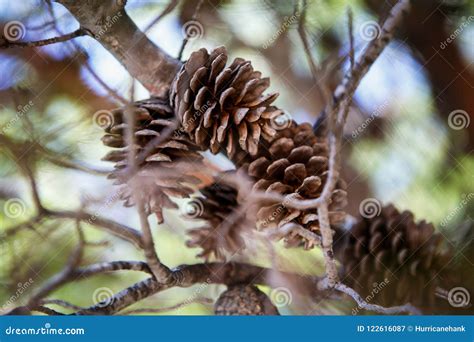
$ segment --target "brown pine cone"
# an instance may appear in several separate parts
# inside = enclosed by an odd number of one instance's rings
[[[159,139],[160,135],[168,129],[172,129],[175,124],[173,113],[166,100],[152,98],[147,100],[135,102],[129,110],[133,113],[135,123],[134,132],[136,161],[139,172],[133,176],[141,183],[140,195],[144,195],[148,213],[156,213],[159,223],[163,222],[162,208],[177,208],[176,204],[171,200],[169,196],[185,198],[195,191],[188,185],[197,183],[197,179],[188,173],[179,171],[181,163],[198,162],[202,159],[197,150],[199,149],[186,136],[177,131],[171,132],[169,138],[150,149],[143,156],[145,147],[155,139]],[[108,118],[110,124],[105,129],[106,133],[102,139],[105,145],[114,148],[102,160],[115,162],[114,170],[108,177],[116,180],[115,184],[122,184],[126,182],[123,171],[127,165],[127,156],[130,149],[125,138],[128,125],[124,121],[124,114],[127,107],[112,110],[112,117]],[[127,206],[135,205],[130,186],[126,186],[121,189],[121,197]]]
[[[269,78],[262,78],[260,72],[254,70],[250,62],[240,58],[236,58],[231,65],[226,67],[228,57],[225,47],[218,47],[209,54],[207,50],[203,49],[193,52],[176,77],[172,85],[170,98],[172,106],[184,129],[195,142],[204,150],[210,149],[215,154],[221,151],[226,151],[227,155],[232,159],[236,151],[242,150],[253,155],[257,154],[260,138],[271,140],[276,133],[273,127],[273,119],[281,115],[282,111],[270,105],[277,98],[278,94],[274,93],[263,95],[270,83]]]
[[[423,221],[415,223],[413,213],[406,211],[400,213],[392,204],[382,208],[379,215],[371,218],[359,217],[358,221],[346,236],[346,243],[339,245],[343,248],[336,248],[336,253],[345,269],[341,280],[356,290],[371,303],[386,306],[402,305],[408,302],[427,312],[439,305],[435,295],[435,291],[445,276],[446,267],[450,259],[447,254],[440,251],[441,235],[435,233],[433,225]]]
[[[239,211],[239,206],[237,200],[238,192],[236,188],[222,181],[218,181],[200,190],[202,196],[195,199],[188,203],[189,211],[188,216],[195,218],[206,220],[205,226],[189,230],[188,234],[190,238],[187,242],[187,246],[192,248],[197,247],[202,248],[202,252],[197,256],[208,260],[213,256],[219,260],[223,260],[228,254],[232,255],[243,249],[245,245],[242,235],[243,231],[246,227],[245,218],[245,213]]]
[[[247,159],[240,168],[256,181],[252,189],[265,192],[275,192],[283,195],[294,194],[295,199],[308,199],[319,198],[327,178],[328,162],[328,148],[326,140],[316,137],[310,124],[297,124],[291,121],[288,126],[280,131],[274,141],[268,144],[267,148],[262,148],[257,156]],[[293,221],[314,232],[319,232],[319,223],[316,209],[304,210],[299,210],[288,208],[282,203],[264,203],[257,213],[257,228],[262,229],[269,229],[280,227],[286,223]],[[329,213],[331,224],[335,224],[341,221],[345,215],[341,209],[345,206],[346,200],[345,184],[341,179],[333,193]],[[313,248],[312,242],[298,236],[290,235],[286,239],[287,246],[296,246],[303,243],[306,248]]]
[[[215,304],[215,315],[280,315],[277,309],[266,295],[253,285],[233,285],[221,294]]]

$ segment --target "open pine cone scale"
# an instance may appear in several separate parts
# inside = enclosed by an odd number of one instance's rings
[[[174,209],[178,207],[171,197],[187,198],[195,191],[194,185],[200,182],[191,172],[193,168],[185,166],[201,162],[202,157],[199,153],[199,148],[186,136],[175,130],[176,122],[174,115],[167,101],[157,98],[135,102],[132,106],[112,110],[112,124],[105,129],[106,133],[102,139],[104,145],[114,148],[102,160],[115,163],[114,170],[108,177],[115,180],[115,184],[129,183],[120,190],[121,197],[125,202],[125,206],[134,206],[135,202],[131,185],[139,184],[138,192],[144,197],[147,212],[156,214],[159,222],[163,221],[162,209],[167,208]],[[131,180],[124,172],[129,162],[128,157],[132,149],[135,154],[138,171]],[[134,145],[129,147],[125,137],[129,127],[124,119],[124,115],[132,115],[135,122],[133,130],[134,138]],[[160,139],[161,134],[168,134],[170,136],[157,144],[153,144],[154,139]]]
[[[343,281],[352,286],[363,295],[369,295],[373,292],[374,284],[383,284],[384,288],[378,292],[375,299],[376,303],[387,306],[400,305],[409,302],[427,311],[440,306],[436,301],[435,294],[437,286],[445,287],[450,281],[446,271],[450,258],[449,253],[443,252],[441,235],[436,233],[433,225],[425,221],[415,222],[413,214],[409,211],[399,212],[392,204],[382,208],[379,216],[372,218],[360,217],[358,221],[352,228],[342,244],[336,246],[336,253],[344,266]]]
[[[242,150],[253,155],[257,155],[260,138],[270,141],[276,132],[272,125],[272,120],[283,112],[270,104],[278,97],[278,93],[262,94],[269,86],[269,78],[261,78],[261,73],[253,70],[251,63],[241,58],[237,58],[227,67],[227,50],[223,47],[218,47],[210,53],[205,49],[201,49],[192,53],[189,59],[183,66],[174,81],[171,90],[171,102],[184,129],[195,142],[203,149],[210,148],[211,152],[215,154],[224,150],[228,156],[232,159],[237,151]]]
[[[327,180],[328,160],[328,149],[326,140],[315,137],[310,124],[297,124],[293,122],[289,127],[279,132],[274,141],[270,142],[267,148],[261,149],[259,155],[252,159],[247,158],[241,167],[255,182],[253,187],[254,191],[277,193],[283,195],[288,195],[295,199],[310,199],[319,197]],[[314,232],[319,232],[318,214],[316,210],[299,210],[291,208],[282,203],[270,203],[264,201],[257,213],[257,228],[262,229],[274,229],[293,221]],[[341,180],[332,194],[330,208],[330,218],[331,224],[338,224],[346,215],[342,210],[346,203],[345,183]],[[304,243],[306,248],[314,247],[310,242],[291,235],[285,241],[289,247]]]

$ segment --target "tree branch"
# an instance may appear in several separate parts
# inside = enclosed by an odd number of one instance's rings
[[[253,265],[237,263],[205,263],[193,265],[183,265],[173,270],[173,282],[167,284],[159,283],[153,278],[149,278],[143,281],[137,283],[121,291],[115,295],[105,303],[99,303],[86,309],[76,312],[77,315],[110,315],[116,313],[133,304],[159,292],[175,286],[182,287],[188,287],[198,283],[211,284],[225,284],[227,285],[240,283],[247,284],[262,284],[274,286],[285,286],[285,279],[291,278],[303,286],[314,291],[309,295],[315,295],[318,293],[317,284],[321,279],[317,277],[309,276],[305,276],[278,271]],[[279,276],[274,276],[276,272]],[[276,281],[281,281],[281,283],[276,283]]]
[[[125,1],[101,0],[78,1],[74,0],[57,0],[67,8],[80,24],[81,27],[89,31],[97,41],[103,45],[127,70],[130,74],[145,86],[154,96],[165,96],[173,79],[181,65],[179,61],[170,56],[148,39],[127,14],[124,9]]]
[[[27,222],[21,223],[8,229],[0,236],[0,240],[5,239],[23,229],[33,225],[48,217],[52,218],[73,219],[77,219],[96,227],[100,227],[106,230],[110,233],[135,245],[136,247],[141,248],[142,244],[141,235],[139,231],[117,222],[83,211],[57,211],[43,208],[41,215],[36,216]]]
[[[88,32],[81,27],[73,32],[56,37],[40,40],[36,41],[24,42],[11,41],[6,38],[0,43],[0,48],[28,47],[38,47],[67,41],[73,39],[77,37],[84,36],[88,35]]]
[[[103,218],[87,212],[83,211],[58,211],[50,210],[46,209],[46,214],[52,217],[61,218],[78,219],[94,226],[98,226],[103,228],[114,235],[132,243],[136,246],[142,248],[141,233],[135,229],[131,228],[127,226],[109,219]]]
[[[339,283],[334,286],[335,289],[348,295],[354,299],[357,303],[360,308],[383,314],[390,315],[398,314],[403,313],[410,313],[415,315],[419,315],[422,313],[418,309],[409,303],[399,306],[387,307],[383,307],[379,305],[367,303],[356,291],[349,287],[341,283]]]

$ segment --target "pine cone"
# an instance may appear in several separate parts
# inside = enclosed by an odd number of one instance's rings
[[[357,290],[363,297],[370,296],[369,302],[386,306],[401,305],[409,302],[423,310],[427,311],[440,305],[436,303],[435,290],[444,276],[445,267],[450,259],[446,254],[440,252],[441,235],[435,233],[433,225],[423,221],[415,224],[413,214],[407,210],[400,214],[392,204],[382,208],[378,216],[371,218],[359,217],[358,221],[346,236],[345,244],[340,244],[342,248],[336,247],[336,253],[345,269],[341,280]]]
[[[273,127],[273,119],[281,115],[282,111],[270,105],[277,97],[277,93],[262,95],[269,86],[270,82],[268,78],[261,78],[261,73],[253,70],[251,63],[241,58],[236,58],[230,66],[226,67],[228,57],[225,47],[218,47],[209,54],[207,50],[203,49],[193,52],[176,77],[172,85],[170,98],[173,107],[184,129],[195,142],[204,150],[210,149],[213,154],[226,150],[228,156],[232,159],[236,151],[242,150],[253,155],[257,154],[260,138],[271,140],[276,133]]]
[[[297,124],[292,121],[288,127],[280,131],[274,141],[268,144],[267,148],[262,148],[257,156],[246,159],[240,168],[256,181],[253,190],[275,192],[284,195],[295,194],[294,199],[308,199],[319,198],[327,178],[328,162],[328,147],[326,141],[315,136],[310,124]],[[283,203],[266,203],[257,211],[257,228],[262,229],[279,227],[287,223],[293,221],[314,232],[319,232],[319,224],[316,209],[302,211],[285,207]],[[332,225],[341,221],[345,215],[341,210],[345,205],[346,199],[346,192],[342,189],[346,186],[341,179],[333,193],[329,216]],[[310,242],[298,236],[291,235],[286,238],[286,246],[295,246],[303,243],[306,249],[314,247]]]
[[[215,315],[280,315],[277,309],[266,295],[253,285],[233,285],[221,294],[215,304]]]
[[[190,202],[188,206],[192,209],[191,217],[205,220],[206,224],[201,227],[189,230],[188,234],[190,238],[187,242],[187,246],[192,248],[197,247],[202,248],[202,252],[198,256],[208,260],[213,256],[217,259],[221,260],[225,259],[226,254],[234,254],[243,249],[245,245],[242,235],[243,230],[246,228],[244,223],[245,213],[239,213],[239,207],[237,199],[238,192],[236,188],[221,181],[218,181],[200,190],[202,196]]]
[[[105,128],[106,133],[102,139],[105,145],[114,148],[102,160],[115,162],[114,170],[108,177],[116,180],[115,184],[122,184],[126,182],[122,172],[127,165],[127,155],[131,148],[126,144],[125,136],[128,125],[124,121],[125,110],[133,111],[135,123],[134,131],[136,160],[139,171],[135,176],[141,183],[140,195],[144,195],[148,213],[156,213],[159,222],[163,222],[162,208],[177,208],[176,204],[169,197],[187,197],[195,191],[186,184],[197,183],[197,179],[189,174],[180,172],[179,163],[200,161],[201,157],[197,151],[198,149],[189,139],[178,131],[174,131],[169,138],[152,148],[140,159],[145,147],[167,129],[172,129],[175,124],[173,114],[166,101],[156,98],[152,98],[147,100],[135,102],[131,108],[119,108],[112,111],[111,124]],[[126,207],[134,205],[131,188],[126,186],[121,189],[121,197],[125,202]]]

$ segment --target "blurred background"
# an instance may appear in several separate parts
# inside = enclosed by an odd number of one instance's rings
[[[474,1],[422,0],[417,2],[393,41],[374,64],[357,91],[346,128],[342,159],[345,178],[350,187],[348,213],[357,215],[361,201],[370,197],[414,212],[416,218],[430,220],[458,252],[467,253],[466,244],[472,244],[474,199]],[[104,131],[94,120],[94,113],[120,106],[124,101],[145,99],[150,95],[100,44],[90,37],[79,37],[72,41],[36,48],[0,49],[0,234],[36,215],[29,188],[27,173],[33,172],[45,207],[60,210],[76,210],[86,203],[88,210],[138,229],[139,220],[134,208],[124,208],[116,198],[116,189],[104,175],[112,166],[100,160],[109,150],[99,141]],[[324,106],[314,81],[298,30],[299,19],[291,1],[249,0],[204,0],[197,17],[193,18],[197,1],[157,1],[129,0],[125,8],[137,25],[158,45],[173,56],[177,56],[187,29],[194,30],[183,55],[184,60],[194,50],[225,45],[231,57],[242,57],[251,60],[255,68],[271,78],[271,90],[281,92],[276,105],[287,110],[295,121],[315,122]],[[11,235],[3,234],[0,243],[0,305],[15,298],[13,307],[25,300],[15,294],[26,285],[25,295],[61,269],[77,242],[74,220],[44,218]],[[348,67],[349,37],[347,31],[347,7],[353,10],[356,57],[375,36],[391,6],[389,1],[363,0],[308,0],[304,29],[311,53],[322,71],[318,78],[334,89]],[[29,41],[52,37],[77,30],[78,24],[61,4],[39,1],[0,1],[0,28],[15,20],[22,24],[22,40]],[[182,211],[165,211],[166,224],[152,222],[161,259],[170,267],[185,263],[196,263],[198,250],[185,247],[186,230],[197,224],[185,219]],[[95,277],[66,285],[51,296],[83,306],[91,306],[95,290],[104,287],[114,293],[145,277],[131,272]],[[84,224],[88,246],[84,263],[117,260],[137,260],[141,258],[133,246]],[[191,297],[216,298],[224,287],[212,285],[168,290],[132,307],[170,307]],[[279,250],[285,267],[323,275],[322,260],[319,251]],[[349,312],[347,305],[328,300],[312,307],[314,314]],[[209,305],[197,303],[164,312],[168,314],[211,314],[213,309]],[[269,265],[268,256],[251,255],[238,258],[262,265]],[[233,168],[224,158],[213,158],[221,169]],[[153,26],[149,26],[166,8],[173,10]],[[294,305],[282,308],[283,313],[297,313]],[[13,203],[17,205],[14,214],[2,210]]]

